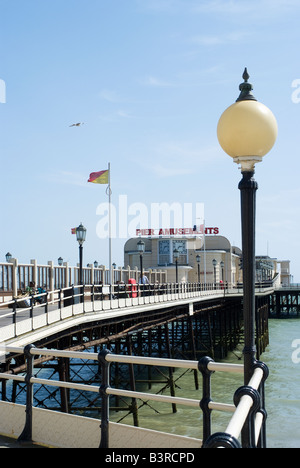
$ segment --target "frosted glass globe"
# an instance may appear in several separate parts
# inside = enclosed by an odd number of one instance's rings
[[[234,162],[240,163],[243,170],[249,170],[253,169],[255,163],[261,161],[263,156],[267,154],[275,144],[278,132],[277,122],[273,113],[263,104],[254,100],[245,100],[236,102],[224,111],[220,118],[217,129],[217,134],[219,142],[224,151],[235,160]]]

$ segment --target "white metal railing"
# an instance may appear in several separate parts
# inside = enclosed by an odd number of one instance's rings
[[[235,438],[238,439],[242,431],[244,425],[251,409],[254,403],[252,397],[246,394],[240,398],[241,399],[233,416],[225,432]],[[249,383],[249,387],[257,391],[262,381],[264,374],[262,368],[256,368],[253,376]],[[260,423],[255,429],[255,438],[257,442],[261,428],[263,420],[261,417],[263,413],[259,413],[255,416],[257,416]]]
[[[153,307],[173,301],[184,301],[201,299],[218,295],[226,297],[243,293],[242,289],[228,289],[224,284],[182,283],[156,283],[147,285],[135,284],[127,285],[121,284],[100,286],[92,284],[83,286],[73,286],[56,290],[23,295],[5,303],[0,303],[0,342],[17,337],[34,330],[83,314],[103,312],[121,309],[128,309],[139,306],[148,305]],[[261,287],[256,292],[271,293],[269,289],[265,289]]]
[[[155,283],[144,286],[139,284],[128,285],[126,290],[121,289],[120,285],[104,286],[95,285],[75,286],[64,288],[49,292],[40,292],[35,294],[17,297],[10,301],[0,304],[0,342],[17,337],[34,330],[83,314],[91,314],[120,309],[128,309],[145,305],[153,306],[173,301],[194,299],[216,295],[224,295],[227,290],[213,284],[183,283],[185,284],[165,283],[159,284]]]
[[[67,261],[62,265],[55,265],[53,261],[49,261],[47,265],[39,265],[36,260],[31,260],[30,264],[20,264],[17,259],[13,259],[8,263],[4,263],[0,262],[0,299],[8,295],[15,297],[21,292],[30,287],[30,283],[34,283],[39,286],[51,291],[61,288],[65,288],[69,287],[73,284],[79,284],[79,266],[70,266]],[[110,283],[110,270],[102,265],[98,267],[91,263],[88,267],[83,267],[82,274],[84,284],[93,284],[97,285]],[[127,268],[116,268],[112,270],[113,283],[124,281],[126,284],[131,277],[138,282],[140,275],[140,271],[136,268],[132,269],[128,266]],[[165,270],[159,269],[144,271],[151,283],[157,282],[162,283],[167,282],[167,274]]]
[[[55,265],[53,261],[49,261],[47,265],[39,265],[36,260],[31,260],[30,264],[19,264],[18,259],[12,259],[10,263],[4,263],[0,262],[0,301],[4,301],[8,297],[16,297],[21,291],[25,291],[30,287],[30,283],[34,283],[50,292],[63,288],[67,288],[74,284],[79,284],[79,266],[70,266],[66,261],[62,266]],[[104,266],[96,267],[91,263],[88,267],[84,267],[82,273],[84,284],[105,285],[110,284],[110,271]],[[117,268],[113,270],[113,283],[123,282],[127,285],[130,278],[134,279],[138,283],[140,276],[140,272],[137,267],[132,270],[129,266],[125,268]],[[151,284],[167,282],[167,274],[165,270],[161,269],[144,271]],[[261,289],[265,287],[269,284],[270,287],[279,287],[280,275],[276,275],[278,276],[268,282],[257,283],[257,288]],[[243,284],[239,284],[236,289],[241,289]],[[230,289],[235,288],[232,284],[228,284]]]
[[[224,433],[217,433],[209,437],[205,442],[204,448],[242,448],[239,439],[244,429],[247,428],[246,440],[244,436],[243,446],[247,448],[256,448],[254,447],[266,448],[266,425],[265,427],[266,418],[264,388],[264,383],[268,376],[268,368],[264,363],[258,362],[254,368],[253,375],[248,385],[238,389],[234,396],[234,400],[236,408],[232,417]],[[248,428],[245,427],[248,423]]]
[[[203,409],[203,422],[204,446],[208,448],[212,446],[217,447],[229,447],[228,439],[234,441],[233,446],[239,446],[238,439],[254,406],[255,411],[253,420],[254,436],[247,444],[258,445],[264,421],[264,403],[258,391],[265,379],[265,365],[257,362],[252,378],[247,387],[241,387],[237,392],[240,396],[237,406],[211,401],[210,397],[211,373],[216,372],[225,372],[243,374],[244,366],[240,365],[221,363],[215,363],[211,358],[204,358],[199,361],[186,361],[182,360],[121,355],[111,354],[108,350],[104,350],[98,354],[94,353],[69,351],[61,351],[50,349],[40,349],[30,345],[24,348],[16,347],[0,347],[0,353],[11,356],[24,353],[27,361],[27,376],[21,376],[4,373],[0,373],[0,379],[13,380],[25,383],[27,388],[26,421],[24,429],[20,437],[21,441],[32,441],[33,415],[32,417],[33,385],[38,384],[89,392],[100,393],[102,398],[101,439],[100,447],[105,448],[109,447],[109,399],[110,395],[127,397],[137,399],[176,404]],[[175,397],[114,388],[110,388],[110,363],[154,366],[198,370],[203,374],[203,391],[202,400]],[[101,365],[101,387],[97,386],[45,379],[34,377],[34,356],[47,356],[51,358],[60,358],[89,360],[98,361]],[[234,414],[222,438],[219,434],[211,436],[210,431],[211,423],[210,416],[211,410],[224,411]]]

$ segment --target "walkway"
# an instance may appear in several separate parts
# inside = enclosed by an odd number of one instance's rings
[[[93,293],[92,286],[85,286],[83,295],[78,294],[78,288],[73,289],[73,295],[63,299],[63,290],[51,292],[47,296],[47,303],[32,305],[28,307],[9,309],[5,303],[0,306],[0,342],[8,345],[23,346],[38,341],[51,334],[58,333],[66,329],[85,323],[123,316],[128,316],[151,310],[159,310],[168,307],[191,304],[209,299],[219,298],[234,291],[214,290],[200,290],[194,285],[187,284],[180,287],[180,291],[175,289],[175,285],[165,285],[165,293],[157,295],[140,295],[136,297],[109,299],[107,297],[101,300],[97,295]]]
[[[41,448],[48,448],[46,447],[31,443],[27,444],[21,444],[15,439],[10,438],[3,436],[0,435],[0,449],[16,449]]]
[[[30,302],[31,306],[20,308],[20,301],[12,301],[8,309],[8,303],[0,304],[0,343],[8,345],[23,346],[39,341],[48,336],[79,325],[101,320],[137,314],[148,311],[162,310],[167,307],[189,305],[193,308],[193,304],[209,300],[242,295],[242,289],[215,289],[215,285],[210,285],[210,290],[203,285],[186,283],[178,285],[174,284],[164,284],[161,294],[155,294],[151,291],[144,295],[139,291],[134,295],[138,297],[120,297],[112,299],[100,297],[94,291],[94,286],[85,286],[83,294],[81,292],[83,288],[76,287],[51,292],[45,295],[47,302],[41,304]],[[256,289],[256,295],[272,294],[275,289],[271,287]]]

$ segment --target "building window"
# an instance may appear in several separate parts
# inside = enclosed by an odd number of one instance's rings
[[[175,260],[173,257],[173,253],[176,248],[179,252],[178,264],[182,265],[186,265],[188,262],[188,256],[187,245],[186,240],[172,239],[165,239],[163,240],[159,240],[158,259],[158,265],[163,266],[173,264],[175,264]]]
[[[168,240],[160,240],[159,243],[159,255],[158,264],[161,265],[166,265],[170,264],[170,241]]]

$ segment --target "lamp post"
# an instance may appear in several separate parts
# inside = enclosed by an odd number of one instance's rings
[[[79,285],[82,286],[83,284],[83,243],[85,242],[86,238],[86,228],[81,223],[78,228],[77,226],[76,233],[76,237],[79,244],[79,266],[80,264],[79,271]],[[83,295],[80,296],[81,302],[83,302]]]
[[[220,262],[221,272],[222,282],[224,283],[224,261],[222,261]]]
[[[200,285],[200,270],[201,256],[198,254],[196,257],[198,269],[198,282]]]
[[[12,259],[12,255],[9,251],[5,256],[7,264],[8,263],[10,263]]]
[[[278,129],[276,120],[272,112],[264,105],[256,100],[252,93],[253,86],[248,82],[249,76],[246,68],[243,75],[244,82],[240,86],[240,95],[235,103],[225,110],[219,120],[217,132],[220,145],[227,154],[232,157],[234,162],[241,165],[242,179],[239,185],[241,193],[241,214],[242,236],[243,265],[244,323],[245,344],[244,351],[244,363],[245,367],[244,376],[245,385],[248,385],[253,373],[256,355],[255,338],[255,228],[256,194],[258,186],[254,178],[254,167],[271,149],[275,143]]]
[[[138,251],[140,255],[140,282],[142,286],[143,284],[143,256],[145,249],[145,242],[140,239],[138,243],[137,244]]]
[[[178,285],[178,267],[179,251],[176,249],[174,249],[173,254],[173,258],[175,259],[176,273],[176,285]]]
[[[213,259],[212,262],[214,270],[214,284],[215,286],[214,286],[216,290],[216,271],[217,260],[215,259]]]
[[[97,260],[95,260],[93,265],[94,265],[94,278],[93,279],[94,285],[99,283],[98,278],[99,273],[100,272],[96,271],[95,270],[98,269],[99,264]]]
[[[58,287],[61,288],[62,288],[63,282],[63,270],[61,269],[59,269],[58,274]],[[60,257],[58,259],[58,264],[61,268],[63,265],[63,259],[64,258]]]

